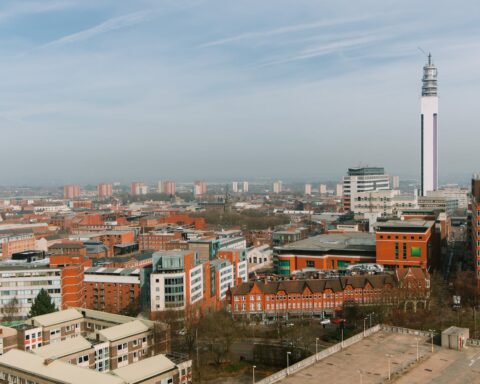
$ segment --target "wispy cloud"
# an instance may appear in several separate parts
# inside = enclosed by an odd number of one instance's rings
[[[269,37],[278,35],[298,32],[308,30],[328,27],[362,21],[367,19],[370,17],[364,16],[359,17],[339,19],[325,20],[312,23],[306,23],[287,26],[274,29],[254,32],[248,32],[234,36],[216,40],[200,45],[200,47],[206,47],[217,46],[244,40],[259,38]]]
[[[23,15],[27,15],[43,13],[60,10],[74,6],[78,3],[74,3],[76,2],[65,0],[66,1],[58,0],[49,1],[45,0],[40,1],[16,1],[4,8],[0,12],[0,21],[2,21]]]
[[[261,63],[258,67],[260,68],[268,66],[281,64],[313,58],[347,50],[352,49],[381,40],[386,39],[386,36],[379,37],[375,36],[363,36],[365,37],[352,38],[333,42],[317,47],[305,49],[295,54],[277,58]]]
[[[55,46],[60,46],[87,40],[101,34],[124,28],[136,25],[145,22],[153,15],[154,11],[138,11],[109,19],[93,27],[71,34],[65,36],[41,46],[40,48],[47,48]]]

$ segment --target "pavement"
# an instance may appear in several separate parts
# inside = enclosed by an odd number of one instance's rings
[[[328,384],[358,383],[367,384],[392,382],[405,384],[420,383],[480,383],[480,348],[472,347],[466,348],[462,352],[444,349],[438,346],[434,346],[434,353],[431,352],[431,345],[428,338],[394,333],[389,333],[381,331],[341,351],[326,358],[311,366],[299,371],[280,381],[284,384],[289,383],[293,384],[298,383],[306,384],[319,382],[319,378],[328,378]],[[418,341],[418,355],[419,359],[417,362],[417,339]]]
[[[480,348],[476,347],[466,347],[461,351],[457,351],[441,348],[428,359],[422,362],[416,367],[398,379],[395,383],[402,384],[419,384],[430,383],[441,384],[480,383]]]

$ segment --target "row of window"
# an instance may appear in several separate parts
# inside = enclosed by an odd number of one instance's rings
[[[310,299],[319,299],[340,298],[344,295],[365,294],[377,293],[381,293],[383,291],[380,289],[360,289],[356,288],[358,289],[350,290],[346,289],[340,293],[327,293],[316,295],[290,295],[286,296],[284,295],[270,296],[266,296],[266,301],[279,301],[289,299],[289,300]],[[252,301],[262,301],[262,295],[250,295],[249,300]],[[246,296],[234,296],[234,301],[246,301]]]
[[[418,236],[418,238],[417,238],[414,236],[409,236],[410,238],[410,240],[423,240],[423,236]],[[404,240],[408,240],[407,239],[408,236],[402,235],[404,236],[399,236],[397,235],[393,238],[397,240],[401,238],[400,237]],[[379,238],[382,239],[386,238],[387,239],[392,239],[392,236],[390,235],[379,235]]]

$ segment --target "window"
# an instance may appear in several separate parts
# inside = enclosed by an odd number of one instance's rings
[[[88,355],[86,355],[78,357],[77,362],[77,364],[81,364],[89,361],[89,359]]]
[[[122,355],[124,356],[120,356],[117,358],[117,362],[120,363],[121,363],[128,360],[128,355]]]
[[[314,261],[310,260],[307,260],[306,263],[306,267],[311,268],[313,268],[315,265]]]
[[[417,257],[421,257],[422,256],[421,247],[411,247],[411,256]]]
[[[119,351],[125,349],[127,349],[127,343],[122,343],[124,344],[120,344],[117,346],[117,350]]]

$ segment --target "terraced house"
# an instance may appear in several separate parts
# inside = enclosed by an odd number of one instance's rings
[[[230,289],[228,296],[229,309],[234,316],[260,317],[266,319],[287,318],[293,316],[315,316],[334,315],[336,311],[340,311],[344,305],[351,304],[363,305],[384,303],[390,305],[410,300],[415,310],[417,301],[421,300],[423,305],[428,297],[429,283],[429,275],[418,268],[413,274],[405,270],[395,274],[345,276],[329,279],[287,280],[269,282],[263,281],[246,282]]]

